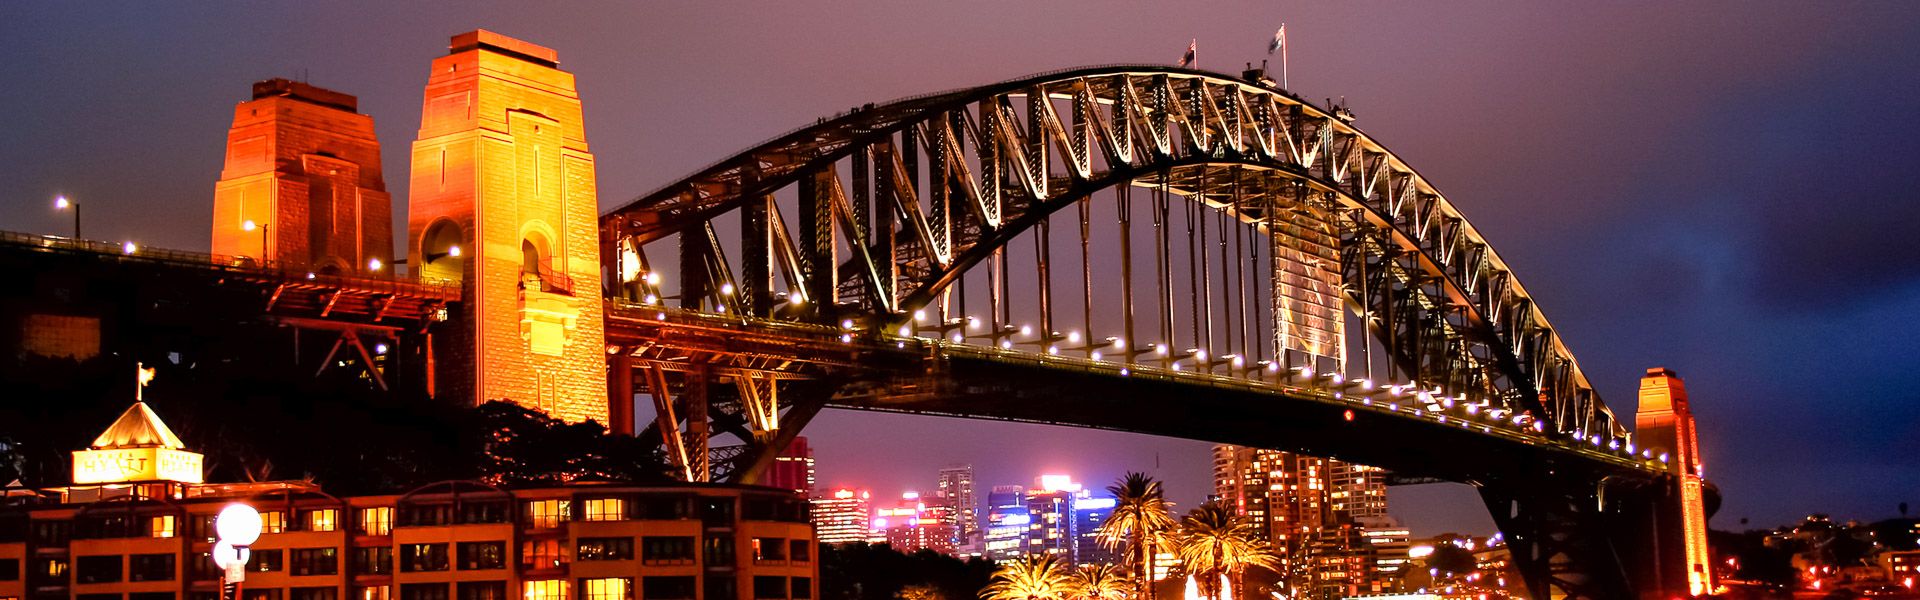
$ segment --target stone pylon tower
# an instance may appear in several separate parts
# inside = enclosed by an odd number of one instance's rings
[[[385,189],[372,117],[357,113],[356,97],[285,79],[273,79],[253,84],[252,99],[237,105],[226,148],[225,166],[216,187],[211,250],[218,255],[279,262],[291,268],[343,274],[389,271],[393,253],[390,197]]]
[[[1707,537],[1707,518],[1704,501],[1704,470],[1699,451],[1694,417],[1691,413],[1684,383],[1673,371],[1663,368],[1652,368],[1643,377],[1639,391],[1635,438],[1642,446],[1666,455],[1677,477],[1680,531],[1684,538],[1685,557],[1690,592],[1697,596],[1712,590],[1711,558]]]
[[[608,415],[594,160],[585,138],[582,110],[573,75],[559,69],[554,50],[482,30],[453,36],[449,54],[434,60],[424,98],[421,128],[412,153],[408,253],[415,272],[424,279],[460,280],[464,290],[454,333],[436,340],[438,386],[453,397],[476,401],[510,400],[569,421],[592,419],[605,423]]]

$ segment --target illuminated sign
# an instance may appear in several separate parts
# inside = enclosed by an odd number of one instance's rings
[[[73,483],[77,485],[111,483],[126,483],[163,481],[197,483],[203,482],[203,458],[201,454],[166,448],[115,448],[74,452]]]
[[[1075,508],[1081,510],[1095,510],[1110,509],[1116,507],[1116,499],[1112,498],[1089,498],[1080,500],[1075,503]]]

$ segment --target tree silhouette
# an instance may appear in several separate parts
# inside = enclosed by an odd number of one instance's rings
[[[923,549],[911,554],[899,552],[888,545],[856,542],[841,544],[822,544],[819,554],[821,600],[897,600],[898,595],[910,587],[930,588],[949,600],[977,598],[980,590],[987,586],[994,564],[978,558],[962,560]]]
[[[1450,543],[1441,543],[1433,545],[1433,553],[1427,557],[1425,563],[1429,569],[1437,569],[1444,574],[1464,574],[1472,571],[1478,566],[1472,553],[1464,548]]]

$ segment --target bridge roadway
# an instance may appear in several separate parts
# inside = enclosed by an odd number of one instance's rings
[[[1474,483],[1517,472],[1559,471],[1589,482],[1614,477],[1647,480],[1669,472],[1663,458],[1643,449],[1613,448],[1549,432],[1532,420],[1466,403],[1423,402],[1416,391],[1399,392],[1321,373],[1312,377],[1270,375],[1271,381],[978,345],[833,327],[610,301],[606,320],[608,345],[630,353],[638,363],[684,366],[694,361],[741,368],[772,368],[790,376],[823,381],[828,392],[819,400],[825,407],[1074,426],[1286,450],[1390,468],[1401,476]],[[797,406],[809,399],[790,399]]]
[[[304,266],[257,262],[252,259],[64,237],[0,231],[0,272],[9,273],[12,285],[0,290],[0,314],[26,319],[35,314],[79,317],[99,340],[96,348],[136,357],[166,356],[171,351],[202,358],[234,354],[272,354],[320,374],[345,369],[383,389],[400,388],[433,394],[433,359],[430,330],[445,321],[447,305],[461,301],[459,285],[404,277],[333,274],[313,271]],[[293,333],[271,348],[235,349],[221,335],[237,335],[235,328],[260,323]],[[30,339],[24,328],[0,333],[0,346],[15,350],[46,341]],[[391,350],[376,361],[381,344]]]

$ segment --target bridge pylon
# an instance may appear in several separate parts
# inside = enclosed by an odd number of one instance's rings
[[[452,37],[449,54],[434,60],[425,92],[420,136],[413,146],[408,247],[413,268],[423,279],[461,281],[464,293],[454,334],[439,336],[440,380],[455,398],[514,401],[568,421],[596,420],[606,424],[610,415],[604,339],[594,160],[585,138],[582,106],[572,75],[559,69],[555,51],[481,29]],[[614,421],[614,431],[629,430]]]

